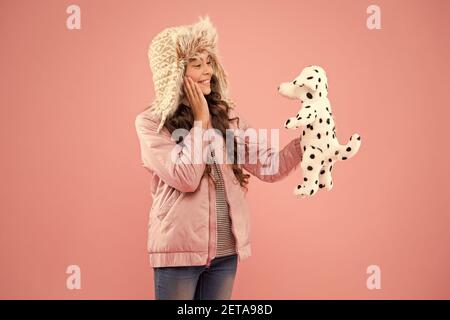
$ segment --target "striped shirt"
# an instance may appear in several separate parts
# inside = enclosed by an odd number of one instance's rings
[[[216,251],[216,257],[228,256],[236,253],[235,245],[236,246],[235,238],[230,227],[232,222],[229,215],[229,206],[226,200],[225,189],[222,174],[219,166],[216,162],[214,151],[212,149],[211,154],[213,161],[211,165],[211,173],[214,178],[216,189],[216,203],[217,225],[217,231],[216,238],[217,242]]]

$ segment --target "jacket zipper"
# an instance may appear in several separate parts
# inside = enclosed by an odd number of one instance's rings
[[[215,258],[215,254],[213,253],[210,254],[212,255],[208,255],[207,263],[206,266],[209,267],[210,267],[211,263],[211,260]],[[217,219],[216,221],[215,227],[216,231],[215,233],[216,235],[216,239],[217,239]],[[211,250],[211,252],[214,252],[216,250],[214,246],[214,250]],[[209,250],[209,242],[208,244],[208,252]],[[210,233],[208,233],[210,238]],[[214,240],[216,241],[218,240],[216,240]]]
[[[231,230],[235,238],[235,250],[238,255],[238,241],[235,230],[234,229],[235,226],[233,222],[231,211],[231,205],[229,204],[227,192],[225,185],[225,183],[224,182],[224,187],[226,198],[226,202],[227,200],[228,207],[231,223]]]
[[[211,256],[208,256],[206,267],[210,267],[211,263],[211,260],[215,258],[215,254],[212,253]],[[215,218],[216,219],[215,230],[216,230],[215,234],[216,240],[214,241],[217,241],[217,219]],[[213,160],[215,164],[215,159],[213,155],[213,153],[211,150],[211,155],[213,159]],[[215,203],[217,200],[215,195],[215,197]],[[217,213],[215,209],[215,213],[217,217]],[[214,192],[216,193],[216,186]],[[213,253],[216,250],[215,247]],[[215,183],[214,181],[214,185],[215,187]],[[213,254],[214,256],[214,257],[212,256]],[[208,249],[209,252],[209,247]],[[212,170],[214,170],[213,168]],[[208,245],[209,246],[209,242]],[[215,207],[215,204],[214,205]],[[210,236],[210,233],[209,234]]]

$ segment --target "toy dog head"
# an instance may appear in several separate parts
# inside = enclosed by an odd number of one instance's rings
[[[299,99],[303,102],[304,101],[308,101],[317,100],[324,97],[327,97],[328,92],[327,79],[325,71],[321,67],[317,66],[309,66],[304,68],[300,74],[293,81],[281,83],[278,90],[281,95],[291,99]]]

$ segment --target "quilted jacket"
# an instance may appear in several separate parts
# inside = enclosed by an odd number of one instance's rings
[[[196,161],[192,154],[212,146],[217,147],[216,141],[223,141],[223,160],[219,165],[222,173],[232,226],[232,231],[236,240],[236,250],[240,262],[251,255],[251,240],[250,209],[245,196],[245,190],[240,185],[227,161],[228,155],[222,135],[217,135],[212,139],[201,139],[200,143],[194,141],[196,130],[202,130],[200,126],[195,125],[187,132],[182,142],[176,141],[165,127],[158,133],[156,132],[160,117],[146,110],[136,116],[135,125],[140,145],[141,163],[148,173],[151,186],[152,205],[149,212],[147,248],[151,267],[209,265],[216,252],[216,232],[215,185],[209,175],[205,174],[206,161]],[[237,140],[245,153],[243,169],[263,181],[272,183],[282,179],[297,168],[301,161],[302,153],[300,142],[301,136],[292,140],[282,150],[276,150],[260,139],[251,145],[246,138]],[[234,106],[229,109],[229,119],[239,117],[239,127],[236,120],[230,120],[230,129],[252,129],[247,122],[237,112]],[[257,161],[250,161],[252,153]]]

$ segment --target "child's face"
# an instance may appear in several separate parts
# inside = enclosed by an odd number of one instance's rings
[[[188,63],[186,67],[185,76],[189,76],[192,80],[198,84],[202,91],[205,96],[211,93],[211,87],[209,81],[213,73],[212,63],[211,58],[207,52],[203,52],[199,54],[201,58],[194,58],[190,61]],[[203,80],[208,80],[207,82],[203,82]]]

